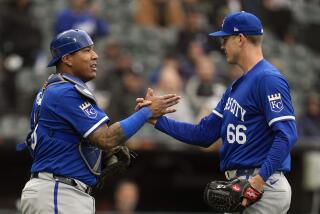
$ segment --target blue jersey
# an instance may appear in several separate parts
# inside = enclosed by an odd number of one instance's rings
[[[221,149],[221,160],[220,167],[222,170],[260,167],[266,158],[274,140],[274,134],[270,128],[276,121],[291,120],[295,120],[294,112],[291,101],[288,83],[276,68],[265,60],[261,60],[248,72],[233,83],[227,90],[218,104],[213,113],[222,118],[222,122],[220,132],[223,142]],[[277,170],[286,171],[290,171],[290,155],[288,155]]]
[[[86,138],[97,129],[100,125],[109,121],[108,116],[93,102],[83,96],[76,90],[75,85],[70,82],[66,81],[58,84],[52,84],[47,87],[44,92],[40,91],[34,103],[31,118],[31,128],[34,130],[31,136],[32,140],[31,148],[33,151],[33,157],[32,172],[48,172],[63,176],[74,178],[79,180],[91,186],[96,185],[96,177],[89,169],[82,158],[78,147],[81,139]],[[85,88],[85,83],[75,76],[66,76]],[[39,113],[36,112],[40,103]],[[89,91],[84,91],[90,93]]]

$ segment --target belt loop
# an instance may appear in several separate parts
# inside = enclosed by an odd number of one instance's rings
[[[230,179],[228,171],[225,171],[225,176],[227,180],[231,180]]]
[[[226,172],[225,170],[225,175],[227,180],[231,180],[236,178],[237,177],[236,172],[236,170],[227,170]]]
[[[31,173],[30,179],[37,178],[39,177],[39,173],[37,172],[33,173]]]
[[[85,193],[89,194],[90,196],[92,192],[92,187],[90,187],[88,186],[85,191]]]

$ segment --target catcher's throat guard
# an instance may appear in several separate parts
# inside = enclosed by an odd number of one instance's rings
[[[239,212],[246,208],[242,204],[243,198],[247,198],[249,203],[248,206],[249,206],[261,199],[263,193],[259,191],[252,187],[248,181],[244,179],[236,179],[231,181],[213,181],[207,184],[204,193],[204,199],[205,203],[211,207],[214,212]]]

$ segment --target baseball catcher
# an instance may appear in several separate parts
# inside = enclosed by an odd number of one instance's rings
[[[209,183],[207,185],[204,192],[204,201],[212,208],[214,212],[240,212],[245,208],[242,204],[243,199],[246,198],[248,202],[246,206],[250,206],[262,198],[263,192],[261,192],[252,187],[249,182],[245,179],[237,179],[239,178],[229,181],[212,181]]]
[[[77,29],[70,29],[59,34],[53,39],[50,45],[50,50],[53,56],[47,67],[56,66],[56,72],[51,74],[37,95],[32,108],[30,130],[26,140],[20,149],[28,148],[33,159],[30,179],[22,190],[21,201],[21,213],[25,214],[44,213],[95,213],[95,200],[91,195],[93,187],[101,186],[107,175],[111,175],[126,168],[130,162],[130,153],[125,143],[132,136],[151,118],[176,111],[168,108],[178,103],[179,97],[174,94],[159,96],[154,96],[151,104],[140,109],[122,120],[109,125],[109,116],[98,106],[95,96],[85,83],[96,78],[98,57],[94,49],[94,44],[91,38],[85,31]],[[149,88],[147,94],[153,91]]]

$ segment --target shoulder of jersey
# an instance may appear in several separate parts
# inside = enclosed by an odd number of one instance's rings
[[[266,62],[262,68],[261,67],[262,71],[261,73],[260,71],[260,74],[265,75],[280,75],[278,74],[282,75],[281,74],[278,68],[276,67],[272,64],[268,62],[267,63]]]
[[[75,89],[73,84],[69,82],[65,81],[66,82],[55,83],[51,85],[50,84],[46,90],[47,92],[45,93],[55,94],[59,96],[61,96],[67,93],[73,92],[77,93]]]

